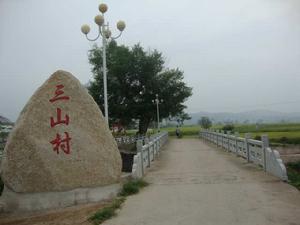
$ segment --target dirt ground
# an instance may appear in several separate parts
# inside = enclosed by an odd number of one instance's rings
[[[0,225],[80,225],[89,225],[93,224],[88,221],[89,217],[99,209],[105,206],[108,202],[79,205],[65,208],[65,209],[56,210],[52,210],[45,212],[41,212],[33,214],[24,213],[22,214],[0,214]]]

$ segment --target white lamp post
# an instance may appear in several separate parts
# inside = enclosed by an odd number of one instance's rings
[[[156,99],[152,100],[152,103],[156,104],[157,112],[157,128],[159,133],[160,131],[160,124],[159,120],[160,122],[159,115],[159,104],[163,103],[163,99],[160,99],[159,101],[158,94],[156,94]]]
[[[95,39],[91,39],[86,35],[90,32],[90,27],[86,24],[81,27],[81,30],[83,34],[85,34],[86,38],[90,41],[95,41],[101,36],[102,38],[103,56],[103,72],[104,98],[105,118],[107,125],[109,125],[108,120],[109,116],[108,115],[108,110],[107,89],[107,78],[106,57],[106,45],[108,40],[111,39],[116,39],[120,37],[122,33],[126,26],[125,22],[123,21],[118,21],[117,24],[117,29],[121,32],[115,37],[113,37],[109,28],[109,22],[105,23],[104,14],[108,9],[107,5],[105,4],[100,4],[99,7],[99,11],[103,14],[101,15],[97,15],[94,19],[95,22],[98,26],[98,34]]]

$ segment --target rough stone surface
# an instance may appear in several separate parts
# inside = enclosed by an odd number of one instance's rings
[[[108,127],[105,122],[101,112],[93,99],[76,78],[69,73],[64,71],[57,71],[41,86],[31,98],[21,113],[9,138],[5,148],[1,166],[1,176],[6,187],[12,191],[21,193],[40,192],[66,191],[78,188],[85,188],[103,186],[119,182],[121,173],[121,158],[115,141],[110,132]],[[57,150],[53,149],[58,145],[50,143],[57,138],[57,133],[63,141],[66,137],[66,131],[71,139],[69,142],[70,146],[69,153],[67,147],[67,142],[60,143]],[[69,123],[63,123],[51,126],[51,117],[53,117],[53,121],[57,123],[59,114],[58,107],[61,111],[61,121],[66,120],[66,113],[69,118]],[[49,100],[56,96],[59,99],[52,102]],[[57,87],[57,85],[63,85],[63,87]],[[68,99],[61,97],[70,97]]]

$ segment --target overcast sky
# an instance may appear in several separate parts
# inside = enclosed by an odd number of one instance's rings
[[[112,26],[112,30],[116,33],[115,24],[119,19],[125,20],[127,25],[123,35],[117,42],[131,46],[139,42],[146,48],[155,48],[163,52],[166,59],[166,67],[178,67],[184,71],[187,84],[193,88],[193,95],[186,104],[189,112],[207,111],[216,112],[237,112],[260,109],[266,109],[287,112],[300,112],[300,0],[187,0],[183,1],[169,0],[106,0],[109,7],[106,18]],[[93,18],[98,12],[99,0],[0,0],[0,114],[14,121],[35,90],[55,71],[59,69],[70,71],[84,84],[92,78],[91,67],[88,62],[87,52],[92,46],[80,32],[81,24],[86,23],[91,25],[92,35],[96,33],[96,27],[93,22]]]

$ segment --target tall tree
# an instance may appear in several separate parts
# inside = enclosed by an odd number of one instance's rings
[[[182,115],[186,106],[182,104],[192,95],[192,89],[186,85],[183,79],[183,72],[178,69],[168,69],[164,68],[164,60],[162,54],[156,50],[152,50],[146,51],[138,44],[131,48],[124,46],[119,46],[113,41],[109,43],[107,50],[107,65],[108,69],[107,76],[109,115],[110,123],[118,121],[124,125],[128,125],[134,121],[139,120],[139,134],[145,134],[150,123],[156,119],[156,105],[151,101],[155,99],[155,95],[158,94],[159,99],[163,99],[163,103],[159,106],[160,112],[160,118],[166,118]],[[90,82],[88,89],[103,112],[104,110],[102,63],[102,49],[95,46],[89,51],[89,60],[92,65],[92,71],[94,75],[94,80]]]

